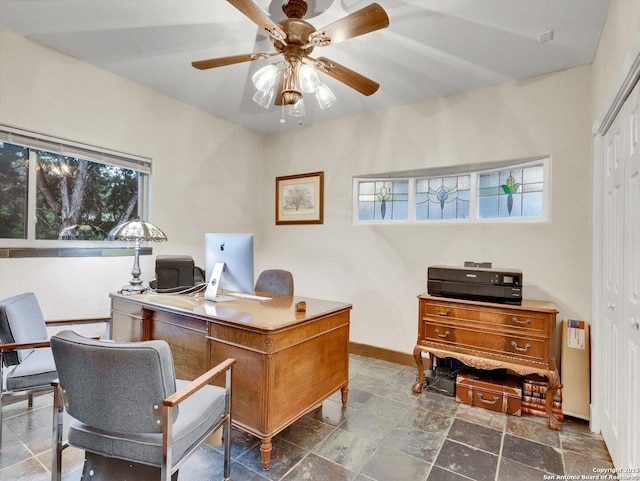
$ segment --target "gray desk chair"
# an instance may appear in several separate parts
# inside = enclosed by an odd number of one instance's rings
[[[57,321],[46,323],[36,297],[34,293],[23,293],[0,301],[0,450],[2,445],[2,408],[4,399],[15,396],[28,396],[28,409],[33,408],[33,395],[51,391],[51,383],[57,376],[55,364],[48,340],[47,325],[70,324],[99,321],[95,319],[72,321]]]
[[[54,402],[52,480],[61,481],[62,450],[69,445],[85,450],[85,460],[82,478],[94,481],[133,480],[177,480],[179,467],[188,456],[218,428],[223,426],[223,480],[230,480],[231,373],[235,359],[227,359],[192,382],[176,380],[172,355],[168,343],[159,340],[127,343],[98,341],[81,336],[71,331],[64,331],[51,337],[51,345],[58,370],[59,381],[54,382]],[[67,442],[62,441],[64,408],[71,417]],[[209,385],[212,380],[225,373],[225,387]]]
[[[255,292],[263,292],[281,294],[291,296],[294,294],[294,283],[292,274],[289,271],[276,269],[270,269],[261,272],[256,282],[255,287]]]

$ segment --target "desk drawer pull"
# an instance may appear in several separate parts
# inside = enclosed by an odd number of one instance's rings
[[[440,307],[436,307],[435,310],[440,316],[448,316],[450,312],[450,310],[449,308],[445,308],[447,309],[443,311]]]
[[[495,404],[499,401],[500,397],[501,396],[496,396],[494,395],[492,400],[489,400],[484,398],[482,393],[476,393],[478,400],[483,403],[488,404],[494,405]]]
[[[517,324],[526,325],[531,324],[531,320],[529,319],[523,320],[525,321],[520,320],[515,316],[512,317],[512,322],[516,323]]]
[[[435,332],[439,338],[447,338],[452,333],[448,330],[446,330],[442,335],[440,332],[436,327]]]
[[[520,352],[524,352],[528,351],[531,347],[532,346],[528,343],[526,343],[524,347],[519,347],[516,341],[512,341],[511,344],[514,349]]]

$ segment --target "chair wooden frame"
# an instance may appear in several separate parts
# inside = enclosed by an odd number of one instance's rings
[[[50,342],[46,340],[27,343],[0,343],[0,451],[2,448],[2,423],[3,419],[2,412],[4,398],[28,396],[28,410],[33,407],[33,395],[43,394],[52,390],[52,386],[48,385],[36,386],[27,389],[13,390],[5,390],[3,381],[4,377],[4,357],[6,353],[12,352],[21,349],[33,349],[50,347]],[[45,321],[46,327],[52,327],[82,324],[87,324],[110,323],[110,318],[88,318],[90,319],[68,320],[57,320]]]
[[[182,388],[163,400],[160,419],[162,427],[162,459],[160,469],[160,481],[170,481],[172,476],[180,467],[185,460],[214,432],[222,427],[224,475],[224,481],[231,481],[230,472],[231,431],[232,373],[232,368],[236,361],[232,358],[228,358]],[[224,373],[225,375],[225,406],[224,413],[215,425],[202,436],[192,447],[179,463],[173,465],[172,440],[173,409],[200,389],[209,384]],[[58,381],[53,381],[52,386],[54,394],[53,415],[52,452],[52,481],[61,481],[62,461],[62,451],[69,446],[68,441],[63,441],[64,397],[63,388]]]

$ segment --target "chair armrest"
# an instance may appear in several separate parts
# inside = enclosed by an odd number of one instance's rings
[[[208,385],[212,380],[228,370],[237,361],[232,358],[228,358],[194,380],[190,382],[187,386],[177,391],[163,401],[163,405],[169,407],[174,407],[206,385]]]
[[[105,322],[108,323],[112,320],[109,318],[89,318],[87,319],[83,319],[61,320],[52,320],[44,321],[47,327],[67,325],[74,324],[89,324]]]
[[[19,349],[28,349],[37,348],[50,347],[50,343],[47,339],[46,341],[36,341],[28,343],[14,343],[0,344],[0,352],[6,352],[13,351]]]

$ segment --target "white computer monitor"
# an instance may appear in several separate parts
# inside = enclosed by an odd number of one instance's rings
[[[207,285],[207,292],[205,297],[209,298],[228,291],[252,294],[254,290],[254,273],[253,234],[249,233],[205,233],[205,266]],[[216,276],[217,290],[215,284],[211,286],[212,276]]]

